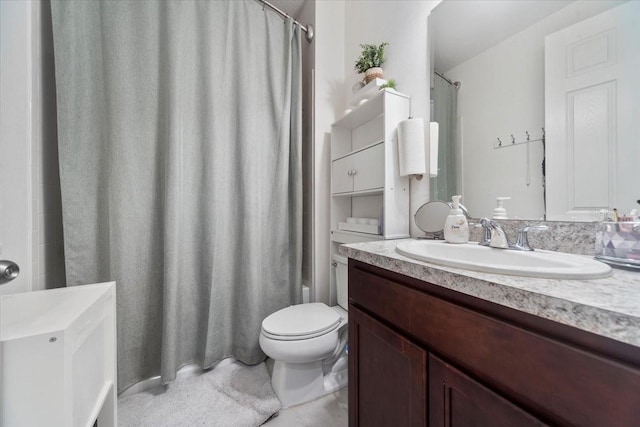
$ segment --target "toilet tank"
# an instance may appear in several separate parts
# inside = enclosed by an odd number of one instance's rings
[[[347,310],[348,308],[348,263],[347,258],[336,253],[333,257],[335,264],[336,283],[337,299],[338,305]]]

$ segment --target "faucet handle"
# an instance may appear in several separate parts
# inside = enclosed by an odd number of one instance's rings
[[[483,238],[478,244],[482,246],[489,246],[491,239],[491,226],[493,221],[488,218],[483,218],[477,223],[473,224],[474,227],[483,227]]]
[[[528,240],[528,231],[546,231],[549,227],[543,224],[534,224],[536,225],[526,226],[518,231],[516,242],[514,245],[516,249],[529,251],[533,251],[534,249],[530,247]]]

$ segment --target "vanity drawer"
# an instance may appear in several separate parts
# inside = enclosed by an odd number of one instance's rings
[[[640,402],[640,371],[637,366],[617,361],[605,354],[595,354],[554,337],[536,332],[544,328],[532,330],[530,320],[525,325],[488,314],[486,301],[480,309],[453,301],[426,291],[433,285],[375,268],[350,260],[349,283],[350,301],[413,339],[428,350],[453,362],[462,371],[552,424],[593,426],[612,425],[633,425]]]
[[[408,297],[408,294],[411,290],[395,282],[369,273],[358,269],[351,268],[353,262],[350,258],[349,262],[348,279],[348,288],[349,302],[359,306],[372,313],[377,317],[390,322],[395,328],[399,328],[407,332],[411,329],[411,322],[412,314],[408,307],[412,302]]]

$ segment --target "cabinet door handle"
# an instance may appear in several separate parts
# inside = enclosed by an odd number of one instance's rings
[[[357,174],[357,170],[353,169],[352,171],[352,175],[353,175]]]

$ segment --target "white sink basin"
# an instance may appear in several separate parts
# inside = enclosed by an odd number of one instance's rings
[[[480,246],[475,243],[459,244],[451,244],[441,241],[416,240],[399,243],[396,248],[397,252],[405,256],[430,263],[482,272],[521,276],[560,279],[589,279],[602,278],[611,275],[611,267],[601,262],[586,257],[558,252],[541,250],[527,251],[506,250]]]

